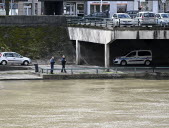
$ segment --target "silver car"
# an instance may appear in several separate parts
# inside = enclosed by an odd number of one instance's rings
[[[0,64],[3,65],[12,64],[16,64],[29,65],[31,63],[31,59],[30,58],[24,57],[19,54],[15,52],[0,52]]]
[[[116,13],[114,14],[113,14],[112,18],[114,26],[122,26],[120,25],[125,26],[132,25],[133,23],[133,19],[128,15],[130,14],[124,13]]]
[[[169,13],[157,13],[156,16],[157,24],[161,26],[168,26],[169,24]]]
[[[137,13],[136,17],[134,19],[134,25],[138,26],[136,25],[140,26],[145,25],[148,26],[146,25],[150,25],[153,26],[151,25],[156,25],[156,20],[155,13],[151,12],[141,12]]]

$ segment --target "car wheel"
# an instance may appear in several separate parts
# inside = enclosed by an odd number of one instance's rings
[[[7,61],[4,60],[0,63],[3,65],[7,65]]]
[[[127,63],[124,59],[123,61],[122,59],[121,64],[123,66],[127,65]]]
[[[24,61],[23,64],[24,65],[29,65],[29,62],[28,61]]]
[[[148,66],[152,63],[148,60],[146,60],[145,63],[146,66]]]

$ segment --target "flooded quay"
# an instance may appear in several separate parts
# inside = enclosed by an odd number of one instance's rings
[[[169,80],[153,80],[131,79],[125,79],[121,80],[117,79],[118,80],[53,80],[47,81],[43,80],[31,81],[0,81],[0,128],[169,128]]]

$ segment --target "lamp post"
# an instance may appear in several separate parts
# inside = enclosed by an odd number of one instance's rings
[[[102,12],[102,0],[100,2],[100,12]]]
[[[11,1],[11,16],[12,14],[12,0]]]
[[[166,4],[166,0],[161,0],[161,1],[163,4],[163,11],[165,14],[166,9],[165,2]]]
[[[32,0],[32,15],[35,15],[35,0]]]

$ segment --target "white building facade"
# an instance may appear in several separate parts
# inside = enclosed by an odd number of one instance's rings
[[[10,1],[10,10],[9,15],[67,15],[82,16],[90,14],[96,12],[109,12],[109,17],[110,17],[115,13],[120,12],[124,12],[132,10],[138,10],[140,7],[142,11],[151,11],[156,13],[169,11],[169,0],[136,0],[130,1],[132,0],[126,1],[117,1],[113,0],[109,1],[97,0],[98,1],[76,0],[73,1],[69,0],[42,0],[12,0],[12,4]],[[0,0],[0,15],[6,15],[5,6],[5,0]],[[55,6],[52,5],[56,4],[55,5]],[[49,10],[51,11],[46,11]]]

